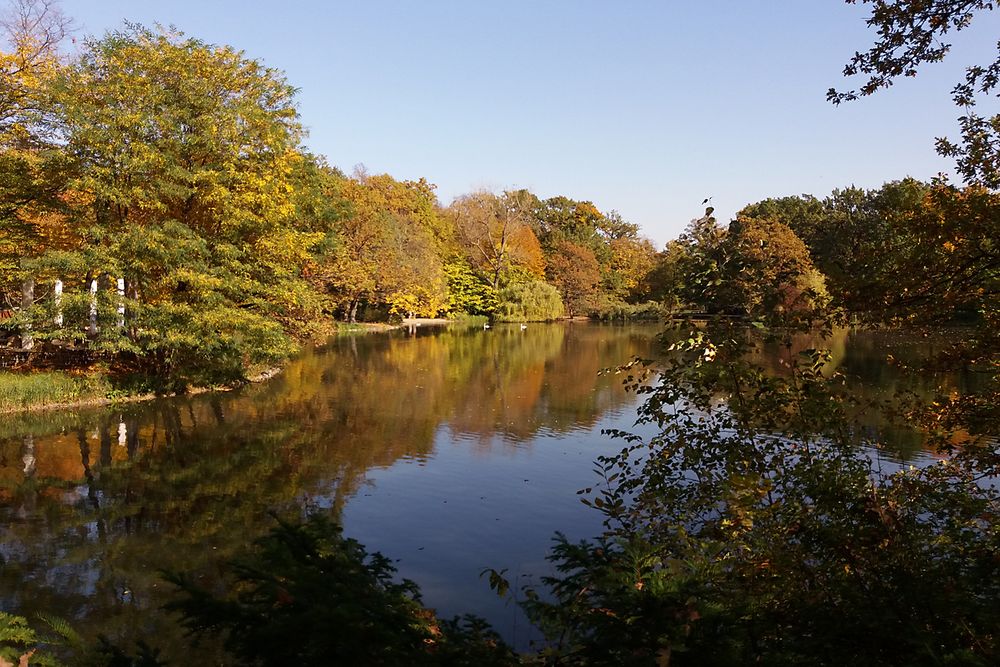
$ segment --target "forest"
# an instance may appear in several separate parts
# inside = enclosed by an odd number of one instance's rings
[[[517,655],[479,619],[439,619],[421,604],[417,584],[396,580],[390,557],[369,553],[325,517],[275,518],[275,528],[227,570],[225,584],[209,591],[181,571],[163,574],[180,596],[171,608],[192,634],[220,636],[242,664],[316,664],[787,665],[988,665],[1000,662],[1000,439],[1000,162],[998,118],[978,116],[976,100],[995,99],[1000,61],[969,67],[954,91],[962,137],[937,140],[938,152],[955,158],[961,185],[944,176],[926,182],[894,174],[880,187],[775,197],[748,204],[723,224],[710,206],[661,250],[618,214],[566,197],[541,198],[526,190],[472,192],[443,205],[429,180],[401,181],[387,174],[343,173],[307,150],[292,83],[236,48],[203,43],[178,31],[134,25],[82,41],[68,56],[69,22],[52,2],[24,0],[18,21],[8,22],[0,64],[0,336],[21,366],[46,367],[57,350],[70,356],[69,366],[114,379],[102,392],[176,392],[243,381],[339,325],[417,317],[526,322],[572,317],[668,320],[668,362],[655,366],[638,359],[618,371],[644,400],[636,424],[656,427],[652,438],[618,430],[580,498],[604,516],[605,533],[577,544],[558,535],[549,557],[554,573],[516,591],[501,571],[484,571],[484,582],[519,604],[550,641],[537,654]],[[766,373],[751,358],[762,342],[849,325],[949,331],[950,345],[912,373],[960,369],[979,378],[980,391],[862,401],[844,391],[845,378],[828,369],[829,350],[809,349],[780,373]],[[961,30],[993,3],[949,0],[866,0],[877,42],[849,61],[844,74],[868,78],[856,91],[829,91],[831,103],[855,103],[948,54],[939,39]],[[885,443],[857,426],[856,414],[876,411],[918,433],[939,458],[927,466],[882,470],[870,456]],[[87,643],[52,617],[47,630],[94,664],[161,665],[152,647]],[[44,646],[35,622],[0,613],[1,665]]]

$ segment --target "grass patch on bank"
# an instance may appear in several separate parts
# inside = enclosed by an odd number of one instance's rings
[[[477,327],[481,327],[485,324],[489,324],[489,318],[485,315],[475,315],[464,313],[457,313],[452,315],[448,318],[452,324],[459,326]]]
[[[0,412],[8,412],[50,405],[105,398],[113,389],[104,376],[91,374],[77,375],[56,371],[42,371],[25,373],[0,372]]]

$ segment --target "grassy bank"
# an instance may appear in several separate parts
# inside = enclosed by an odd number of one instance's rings
[[[4,413],[67,404],[77,404],[106,400],[113,389],[105,376],[99,373],[75,374],[58,371],[38,371],[21,373],[11,372],[0,372],[0,413]]]

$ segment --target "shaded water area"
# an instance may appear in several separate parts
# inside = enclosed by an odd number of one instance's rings
[[[0,607],[23,614],[49,613],[68,619],[84,634],[102,632],[116,639],[145,638],[183,665],[186,653],[177,623],[157,609],[172,593],[159,574],[164,569],[198,572],[208,584],[218,576],[221,562],[243,553],[248,543],[274,525],[268,511],[283,513],[305,506],[331,512],[344,524],[346,534],[398,561],[399,573],[421,585],[425,602],[443,616],[469,612],[487,617],[507,640],[522,648],[536,635],[515,606],[496,598],[479,574],[485,568],[506,568],[514,587],[552,571],[544,558],[556,529],[575,540],[600,533],[600,514],[581,505],[575,491],[592,483],[592,460],[622,445],[600,434],[603,428],[631,429],[638,400],[622,389],[620,376],[599,373],[638,356],[655,356],[655,326],[617,327],[578,323],[469,329],[432,328],[334,339],[325,346],[307,350],[274,380],[234,392],[161,400],[115,408],[0,417]],[[919,357],[940,342],[840,331],[831,342],[835,362],[861,394],[892,390],[901,382],[899,370],[886,363],[886,355]],[[790,349],[769,347],[760,358],[777,372],[809,339]],[[928,377],[917,389],[963,389],[970,377]],[[920,458],[919,441],[900,435],[896,459]]]

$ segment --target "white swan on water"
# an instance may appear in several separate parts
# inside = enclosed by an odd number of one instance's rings
[[[525,324],[521,324],[519,329],[523,331],[527,329],[527,325]]]

